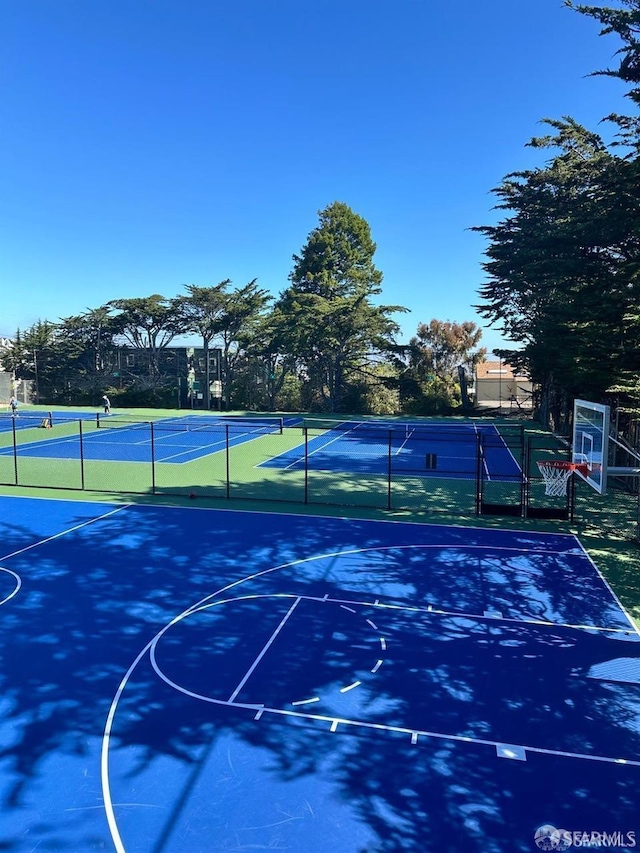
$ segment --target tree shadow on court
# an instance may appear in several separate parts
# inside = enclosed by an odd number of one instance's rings
[[[561,752],[639,758],[639,685],[590,677],[594,666],[637,654],[638,643],[583,630],[510,624],[487,615],[500,589],[501,607],[521,606],[523,589],[540,612],[565,613],[571,596],[561,584],[542,589],[546,565],[498,567],[488,531],[421,529],[356,521],[140,507],[127,509],[4,562],[23,579],[19,593],[0,609],[1,667],[0,784],[4,850],[20,853],[33,848],[84,851],[103,849],[109,834],[102,815],[98,763],[103,728],[121,680],[138,655],[177,616],[226,585],[213,607],[202,606],[168,628],[155,647],[156,672],[147,651],[131,674],[114,717],[110,762],[116,804],[169,795],[163,808],[117,812],[139,849],[157,853],[197,849],[203,837],[222,839],[224,819],[237,845],[375,853],[433,850],[531,850],[536,826],[553,821],[570,829],[634,829],[638,768],[568,757]],[[251,707],[233,708],[210,700],[228,701],[297,599],[302,619],[288,621],[272,642],[269,667],[257,668],[233,700]],[[548,747],[550,754],[528,752],[526,761],[497,757],[495,742]],[[608,618],[608,603],[589,590],[592,619]],[[482,545],[484,559],[460,561],[460,546]],[[297,717],[257,712],[264,703],[277,708],[311,711]],[[523,549],[540,547],[537,538],[520,532],[509,541]],[[6,550],[29,538],[29,530],[16,526]],[[436,552],[412,547],[416,542],[450,544]],[[367,725],[330,728],[334,719],[359,720]],[[70,529],[86,520],[70,513],[64,527]],[[278,821],[279,809],[290,809],[291,821]],[[320,697],[313,705],[292,706],[292,702]],[[389,605],[388,612],[373,604],[377,596]],[[241,769],[233,766],[236,754],[246,756]],[[214,783],[222,804],[209,794]]]

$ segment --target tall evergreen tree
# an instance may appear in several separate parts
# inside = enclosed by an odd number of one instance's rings
[[[496,192],[500,208],[508,215],[495,226],[477,228],[490,239],[485,268],[490,279],[480,288],[480,313],[503,330],[508,340],[520,347],[499,353],[517,366],[526,366],[543,390],[541,415],[546,422],[556,424],[570,412],[572,398],[580,395],[602,400],[611,388],[619,389],[622,376],[639,367],[640,324],[636,307],[640,293],[640,190],[639,175],[640,129],[637,115],[623,116],[612,114],[606,118],[617,123],[620,131],[611,146],[570,118],[559,121],[546,120],[556,133],[533,140],[530,145],[560,152],[542,168],[508,175]],[[619,68],[593,72],[616,77],[633,85],[627,94],[636,108],[640,103],[640,51],[637,37],[640,31],[640,0],[621,0],[621,8],[599,7],[569,2],[565,5],[602,23],[602,34],[617,33],[622,40]]]
[[[372,351],[384,349],[399,328],[389,315],[406,309],[396,306],[375,306],[371,300],[381,292],[382,273],[375,267],[373,259],[376,249],[367,222],[342,202],[334,202],[319,213],[319,224],[310,234],[299,255],[293,255],[294,267],[289,277],[290,287],[280,296],[278,310],[289,319],[288,329],[290,350],[301,358],[316,403],[333,411],[340,411],[351,371],[358,367]]]

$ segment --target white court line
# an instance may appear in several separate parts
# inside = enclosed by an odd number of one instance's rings
[[[232,703],[270,647],[301,600],[301,598],[297,597],[264,647],[235,690],[230,697],[228,701]]]
[[[18,593],[22,585],[22,582],[20,576],[11,570],[5,567],[0,566],[0,572],[5,572],[11,576],[12,576],[16,584],[15,588],[4,599],[0,599],[0,606],[6,603]]]
[[[355,427],[349,430],[341,431],[336,438],[328,440],[314,450],[308,451],[308,443],[306,455],[303,453],[301,457],[293,461],[290,465],[286,466],[281,470],[287,470],[297,465],[306,458],[308,458],[316,453],[320,452],[333,443],[342,439],[345,435],[355,432]],[[298,445],[289,451],[285,451],[283,455],[296,449],[305,447],[305,443],[303,442]],[[324,435],[320,435],[311,437],[311,441],[324,438]]]
[[[64,437],[62,436],[41,439],[23,443],[17,445],[17,455],[20,456],[20,451],[51,446],[55,447],[66,444],[73,443],[79,443],[79,434]],[[0,450],[0,455],[7,456],[14,456],[14,450],[13,445]]]
[[[119,506],[115,509],[101,515],[88,520],[41,540],[19,549],[6,555],[0,556],[0,560],[5,560],[42,545],[94,523],[105,519],[123,510],[132,506],[131,504],[127,504]]]
[[[117,853],[126,853],[119,831],[115,814],[115,805],[112,800],[109,776],[109,762],[110,744],[115,717],[124,692],[134,672],[146,654],[150,652],[157,641],[170,627],[217,597],[240,585],[276,572],[324,559],[371,552],[380,552],[397,549],[418,548],[433,548],[471,551],[475,549],[497,552],[509,552],[546,555],[561,554],[570,554],[584,558],[587,554],[574,534],[553,534],[554,539],[571,541],[574,547],[561,549],[555,548],[489,545],[485,543],[460,545],[444,542],[436,544],[419,543],[410,545],[372,546],[339,550],[296,559],[261,570],[229,583],[206,596],[177,615],[144,646],[129,667],[119,683],[111,703],[104,725],[101,758],[101,782],[106,818],[115,848]],[[526,534],[543,542],[553,537],[547,533],[532,534],[529,530],[514,530],[503,528],[494,528],[498,532],[513,535]],[[405,523],[396,521],[363,519],[359,522],[365,526]],[[256,717],[265,713],[264,706],[234,703],[234,708],[245,708],[257,712]],[[448,525],[447,527],[468,534],[472,528],[462,525]],[[287,713],[306,718],[311,716],[300,712],[278,712],[272,709],[272,713]],[[428,524],[426,528],[439,530],[444,526],[440,524]],[[227,704],[220,701],[209,700],[216,704]],[[533,751],[543,752],[543,750],[528,747]],[[413,736],[414,729],[405,730]],[[310,517],[325,519],[324,515]],[[374,606],[381,606],[377,598]],[[248,515],[256,514],[245,510]],[[615,759],[616,763],[620,763],[621,759]],[[600,759],[606,761],[614,759]]]
[[[211,455],[211,452],[217,453],[223,451],[226,447],[226,436],[223,436],[220,440],[205,444],[200,444],[195,447],[162,457],[155,460],[159,463],[165,462],[179,457],[196,453],[200,451],[204,451],[204,455]],[[240,433],[235,433],[229,436],[229,449],[231,449],[270,434],[263,431],[252,430]],[[172,432],[167,438],[176,436],[177,432]],[[196,461],[202,456],[198,456],[193,460],[188,461]],[[223,446],[213,451],[218,445]],[[234,439],[243,439],[239,441],[234,441]]]
[[[340,688],[340,693],[346,693],[359,686],[363,683],[359,680],[357,680],[349,685],[342,688]]]
[[[518,471],[522,474],[522,469],[502,435],[499,431],[497,425],[492,425],[492,428],[496,433],[502,442],[504,446],[507,450],[510,456],[511,456]]]
[[[226,439],[222,439],[211,443],[198,445],[197,447],[191,447],[182,451],[157,458],[154,453],[154,461],[158,463],[167,462],[182,456],[191,455],[202,451],[205,452],[191,461],[195,461],[203,455],[211,455],[211,452],[217,453],[223,451],[226,446]],[[222,445],[221,448],[217,446]]]
[[[376,607],[383,610],[434,615],[449,618],[470,620],[478,622],[504,622],[516,625],[532,625],[555,628],[561,628],[627,635],[637,633],[626,628],[601,626],[586,624],[554,622],[536,618],[521,618],[498,615],[494,612],[477,613],[466,611],[439,609],[430,604],[426,606],[390,603],[381,602],[379,598],[373,601],[348,599],[329,598],[327,593],[324,597],[297,595],[290,593],[256,593],[230,598],[219,599],[215,602],[206,603],[206,599],[189,609],[176,620],[216,605],[217,606],[244,600],[268,598],[298,598],[302,601],[337,604],[353,613],[358,612],[352,608],[342,606],[346,602],[360,608]],[[364,620],[377,630],[380,629],[369,619]],[[382,637],[382,642],[387,642]]]
[[[633,632],[640,635],[640,627],[636,625],[631,616],[627,611],[611,586],[589,554],[585,550],[585,555],[595,570],[599,578],[609,592],[616,603],[627,619]]]
[[[455,618],[463,618],[478,621],[501,621],[515,624],[536,625],[559,628],[597,631],[607,633],[639,633],[626,628],[557,622],[536,618],[525,618],[509,617],[502,614],[498,616],[496,610],[492,613],[475,613],[467,611],[462,611],[439,609],[430,604],[426,607],[417,605],[398,604],[381,602],[378,598],[374,601],[330,598],[318,599],[312,597],[300,596],[309,600],[321,600],[330,603],[341,604],[345,602],[361,607],[376,607],[387,610],[392,610],[411,613],[428,613],[434,615]]]
[[[411,739],[411,743],[416,743],[419,736],[437,739],[482,746],[489,746],[495,749],[504,745],[504,741],[497,741],[469,736],[411,728],[380,723],[316,714],[277,708],[264,707],[263,712],[281,716],[296,717],[311,720],[330,723],[330,731],[335,732],[339,724],[358,728],[358,727],[380,731],[407,734]],[[510,744],[516,748],[528,752],[556,757],[571,758],[606,763],[620,764],[640,767],[640,760],[552,749],[524,744]],[[252,710],[256,706],[246,706]],[[244,707],[239,704],[233,707]]]

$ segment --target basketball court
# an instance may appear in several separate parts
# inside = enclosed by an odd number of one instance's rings
[[[574,535],[250,512],[2,497],[0,579],[0,685],[0,848],[19,853],[42,849],[149,853],[267,849],[355,853],[405,850],[532,851],[536,829],[549,823],[573,831],[638,831],[637,791],[640,783],[640,637],[611,590]]]

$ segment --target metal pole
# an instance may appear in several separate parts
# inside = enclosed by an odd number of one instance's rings
[[[83,433],[82,420],[80,419],[78,420],[79,428],[80,456],[81,480],[81,489],[84,490],[85,488],[84,457],[83,450]]]
[[[226,447],[226,495],[228,500],[230,497],[230,457],[229,434],[229,425],[225,423]]]
[[[304,503],[307,504],[308,502],[308,428],[304,426],[304,462],[305,460],[304,469]]]
[[[150,422],[150,436],[151,458],[151,468],[152,490],[152,495],[156,493],[155,466],[155,456],[154,433],[154,427],[153,422]]]
[[[38,367],[38,363],[37,352],[34,348],[34,362],[35,384],[35,394],[36,399],[35,401],[38,405],[40,401],[39,394],[39,386]]]
[[[14,457],[14,483],[17,487],[19,481],[18,478],[18,468],[17,449],[17,445],[16,428],[15,419],[13,419],[12,422],[13,451]]]
[[[392,510],[392,430],[389,430],[388,441],[388,483],[387,506],[387,510]]]
[[[482,476],[483,470],[483,452],[482,435],[479,431],[476,435],[476,480],[475,484],[476,496],[476,514],[480,516],[483,498]]]

